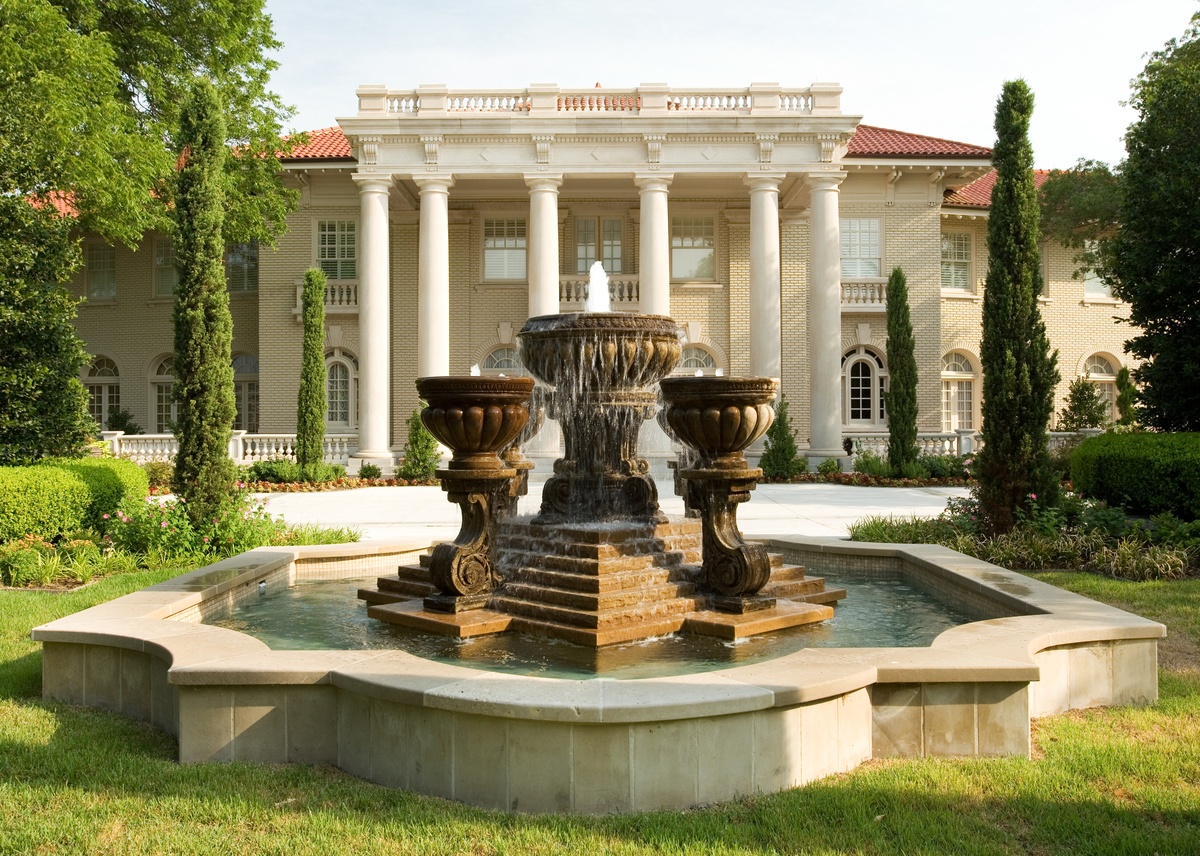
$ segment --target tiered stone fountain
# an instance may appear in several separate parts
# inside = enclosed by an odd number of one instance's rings
[[[454,453],[448,469],[437,472],[450,499],[462,507],[463,526],[455,542],[437,545],[420,563],[359,592],[374,618],[420,630],[464,637],[510,631],[559,639],[596,648],[683,631],[729,639],[825,620],[844,590],[825,590],[822,579],[805,578],[804,569],[774,562],[761,545],[745,543],[736,525],[736,505],[747,501],[762,471],[749,468],[742,452],[771,425],[777,381],[761,378],[666,378],[681,359],[681,332],[672,318],[601,311],[532,317],[519,335],[523,364],[546,388],[546,408],[561,424],[566,450],[543,489],[540,512],[530,520],[514,517],[516,497],[525,491],[519,443],[527,440],[532,379],[522,378],[443,377],[418,379],[419,394],[429,403],[422,421]],[[656,486],[637,450],[639,428],[656,410],[660,382],[667,428],[692,451],[682,471],[686,502],[700,517],[670,522],[660,510]]]

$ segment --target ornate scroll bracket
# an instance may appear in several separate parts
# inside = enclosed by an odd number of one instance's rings
[[[695,468],[683,470],[680,474],[688,483],[688,501],[698,504],[703,528],[703,562],[701,589],[710,595],[710,602],[714,608],[729,612],[744,612],[772,607],[776,604],[773,598],[755,597],[770,579],[770,559],[763,545],[746,543],[737,525],[736,512],[738,504],[747,501],[763,471],[756,469],[729,470],[725,469]]]
[[[497,582],[493,554],[498,510],[504,505],[517,473],[516,469],[507,468],[469,475],[451,470],[439,470],[437,474],[450,501],[460,505],[462,521],[459,533],[454,542],[439,544],[434,548],[430,564],[431,579],[440,593],[426,598],[424,604],[427,609],[443,612],[459,612],[483,607]]]

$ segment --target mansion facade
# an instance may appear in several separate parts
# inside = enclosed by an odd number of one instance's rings
[[[314,265],[326,273],[327,433],[349,437],[351,470],[365,461],[391,466],[405,443],[405,421],[417,405],[415,377],[441,374],[520,373],[516,335],[529,316],[581,310],[593,262],[607,271],[613,310],[674,316],[687,337],[680,371],[780,377],[800,446],[814,459],[843,455],[843,439],[886,432],[886,278],[898,266],[907,276],[918,367],[919,431],[949,438],[979,429],[982,382],[979,355],[988,209],[993,176],[988,148],[865,125],[840,110],[840,86],[755,84],[743,89],[692,90],[647,83],[632,90],[566,90],[544,84],[513,92],[360,86],[356,114],[316,132],[284,161],[285,181],[301,194],[276,249],[231,245],[227,257],[239,430],[255,436],[294,433],[302,340],[299,303],[303,273]],[[85,264],[70,284],[81,301],[76,325],[94,361],[83,372],[98,422],[123,408],[150,434],[170,432],[174,260],[169,237],[149,235],[135,251],[85,239]],[[1072,250],[1046,245],[1041,308],[1062,375],[1055,408],[1061,410],[1069,381],[1086,373],[1113,401],[1127,330],[1113,320],[1129,313],[1098,281],[1076,279]]]

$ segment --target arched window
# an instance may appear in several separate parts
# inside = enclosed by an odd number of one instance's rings
[[[259,392],[258,388],[259,362],[255,355],[242,354],[233,358],[234,384],[235,389],[236,413],[233,428],[237,430],[244,430],[250,433],[257,433],[259,429]]]
[[[957,352],[951,352],[944,356],[941,376],[942,382],[942,431],[948,432],[964,429],[974,429],[976,425],[975,409],[977,404],[974,364],[967,355]]]
[[[156,433],[173,433],[178,416],[178,407],[172,395],[175,378],[173,368],[173,356],[168,356],[159,360],[150,379],[153,396]]]
[[[1107,406],[1108,416],[1108,421],[1115,421],[1117,416],[1116,411],[1116,378],[1117,370],[1108,358],[1100,354],[1094,354],[1086,359],[1084,363],[1084,373],[1087,379],[1096,386]]]
[[[872,348],[860,346],[846,353],[842,360],[843,392],[843,424],[852,427],[882,430],[886,425],[886,414],[884,402],[888,373],[882,356]]]
[[[708,376],[716,375],[718,368],[716,356],[706,347],[699,345],[685,345],[682,350],[681,361],[673,374],[681,376],[692,376],[700,374]]]
[[[358,361],[352,354],[340,348],[336,348],[326,353],[326,397],[327,403],[326,426],[336,431],[348,431],[357,427],[358,413]]]
[[[523,373],[517,349],[510,345],[503,345],[495,348],[485,355],[480,365],[481,372],[490,375],[506,374],[510,376]]]
[[[121,409],[120,398],[119,371],[114,361],[106,357],[98,356],[87,369],[84,381],[89,397],[89,412],[102,430],[106,429],[109,416]]]

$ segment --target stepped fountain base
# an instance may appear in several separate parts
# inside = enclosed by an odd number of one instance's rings
[[[758,598],[763,608],[729,611],[725,599],[700,593],[702,528],[698,519],[663,521],[624,521],[607,524],[548,526],[524,520],[507,520],[498,527],[496,563],[503,580],[481,609],[449,613],[424,608],[422,600],[434,591],[426,554],[419,564],[402,567],[396,576],[380,578],[377,588],[360,590],[359,597],[371,603],[368,614],[373,618],[416,631],[465,638],[509,631],[599,648],[682,632],[731,640],[826,620],[833,615],[832,605],[846,595],[843,589],[826,589],[822,579],[807,577],[803,567],[784,564],[780,555],[771,556],[771,577]]]

